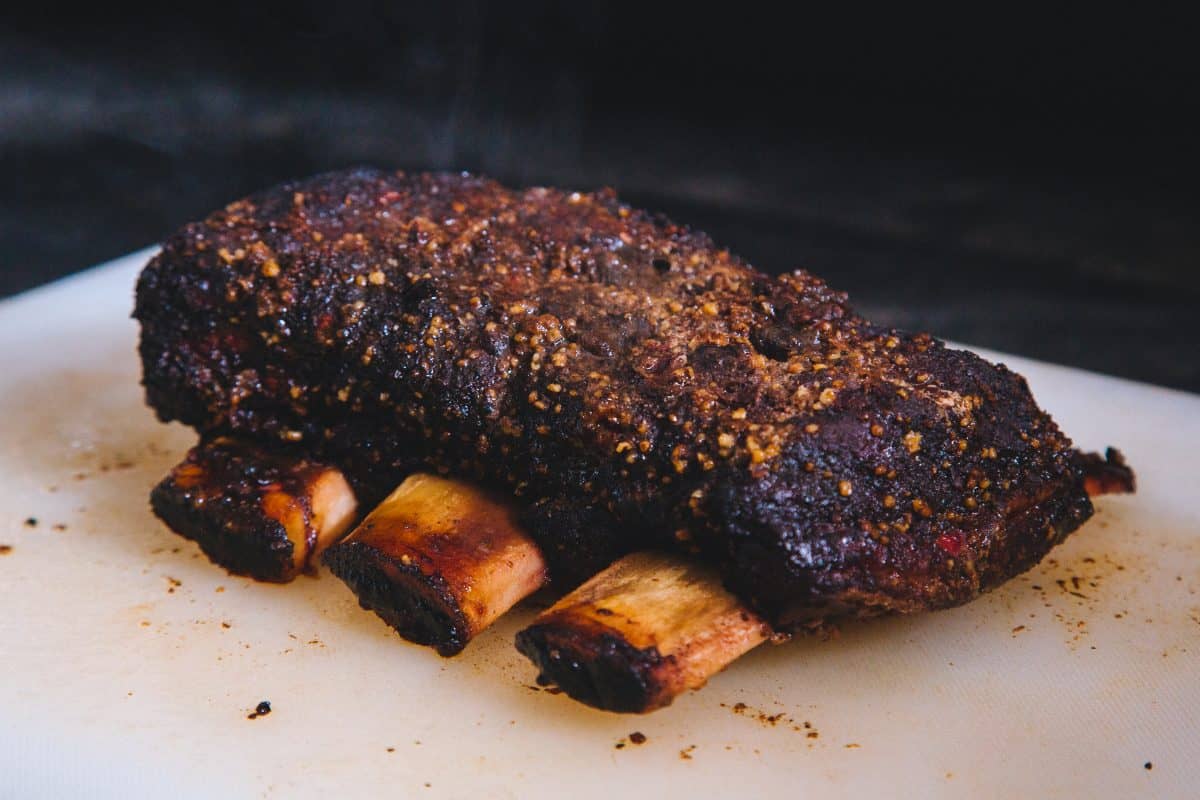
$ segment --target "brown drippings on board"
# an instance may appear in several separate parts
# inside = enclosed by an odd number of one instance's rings
[[[639,745],[643,744],[647,741],[647,737],[639,731],[636,731],[629,734],[629,741],[635,745]]]
[[[1043,607],[1049,610],[1053,619],[1062,624],[1066,633],[1065,642],[1072,650],[1082,645],[1089,632],[1088,620],[1112,599],[1113,588],[1104,588],[1107,582],[1147,572],[1135,554],[1124,552],[1118,556],[1106,553],[1089,554],[1064,562],[1054,557],[1047,558],[1027,576],[1018,577],[1017,581],[1032,581],[1028,587],[1038,593]],[[1125,619],[1128,612],[1120,611],[1112,614],[1114,619]]]
[[[690,745],[680,750],[679,754],[680,760],[691,760],[694,758],[692,754],[696,748],[696,745]]]

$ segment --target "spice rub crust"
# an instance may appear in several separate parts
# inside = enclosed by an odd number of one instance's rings
[[[552,580],[567,589],[634,548],[676,548],[696,554],[720,569],[728,586],[782,631],[817,625],[828,618],[959,605],[1032,565],[1093,512],[1069,441],[1034,401],[1022,377],[929,337],[878,328],[851,311],[844,296],[804,270],[770,278],[696,231],[620,203],[613,192],[581,193],[542,188],[515,190],[466,174],[416,174],[359,169],[289,183],[239,201],[173,234],[140,276],[136,308],[147,398],[162,420],[180,420],[207,435],[227,434],[297,447],[345,471],[365,501],[380,497],[416,468],[478,480],[515,496],[549,563]]]

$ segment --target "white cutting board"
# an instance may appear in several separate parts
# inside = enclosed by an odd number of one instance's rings
[[[148,250],[0,304],[0,543],[13,549],[0,557],[0,797],[91,796],[302,797],[708,797],[719,796],[1196,797],[1200,785],[1200,397],[1008,357],[1068,433],[1084,448],[1122,447],[1138,474],[1138,495],[1101,499],[1096,517],[1038,568],[966,608],[847,626],[838,639],[761,647],[667,709],[643,718],[598,712],[533,687],[535,672],[511,644],[533,611],[519,608],[450,661],[402,641],[327,572],[281,587],[227,575],[150,515],[146,493],[194,440],[183,427],[160,425],[143,405],[130,311],[135,277]],[[260,699],[273,703],[270,716],[246,719]],[[638,730],[648,741],[615,747]]]

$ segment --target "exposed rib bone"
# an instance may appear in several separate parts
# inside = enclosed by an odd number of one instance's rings
[[[517,648],[538,666],[541,680],[556,684],[575,699],[601,709],[623,712],[648,712],[668,704],[681,692],[703,686],[709,677],[772,635],[767,625],[724,589],[715,570],[674,554],[641,552],[626,556],[567,595],[517,635]]]
[[[255,445],[223,438],[197,445],[152,492],[151,503],[154,510],[174,532],[197,542],[211,560],[231,571],[267,581],[286,582],[311,566],[321,551],[343,535],[356,518],[357,500],[345,478],[337,469],[295,456],[273,454]]]
[[[540,679],[557,684],[571,697],[600,709],[645,713],[667,705],[682,691],[702,687],[708,678],[772,635],[768,626],[723,588],[716,571],[677,554],[643,552],[627,555],[560,600],[517,636],[517,648],[539,667]],[[409,640],[434,647],[443,655],[452,655],[515,604],[544,584],[547,569],[538,548],[516,523],[513,507],[466,483],[418,473],[405,481],[347,538],[329,548],[323,559],[356,592],[363,607],[373,610]],[[271,455],[251,445],[221,439],[196,447],[153,492],[154,508],[176,531],[199,542],[212,559],[230,569],[268,580],[289,580],[347,528],[355,513],[354,495],[338,470],[294,457]],[[1105,460],[1094,454],[1080,455],[1090,495],[1132,490],[1132,476],[1119,454],[1110,452]]]
[[[409,477],[346,539],[325,553],[324,562],[357,593],[361,606],[373,610],[409,641],[434,646],[443,657],[459,653],[467,642],[524,597],[540,588],[546,578],[545,564],[537,547],[516,523],[514,509],[467,484],[420,473]]]

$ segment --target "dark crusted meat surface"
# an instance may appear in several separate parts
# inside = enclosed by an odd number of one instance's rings
[[[140,276],[136,308],[148,401],[163,420],[180,420],[207,435],[224,433],[296,446],[346,471],[367,499],[377,498],[417,466],[484,482],[515,494],[560,586],[567,589],[626,551],[651,547],[683,548],[719,566],[728,586],[783,631],[836,617],[959,605],[1032,565],[1093,512],[1069,441],[1035,403],[1022,377],[929,337],[876,328],[850,310],[845,297],[806,272],[768,278],[695,231],[620,204],[613,193],[582,194],[546,189],[513,191],[479,177],[354,170],[283,185],[238,202],[176,232]]]

